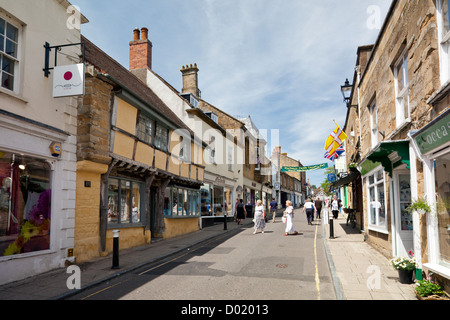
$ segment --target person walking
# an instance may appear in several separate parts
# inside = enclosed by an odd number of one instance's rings
[[[316,218],[320,219],[321,217],[322,204],[322,200],[319,199],[321,198],[317,198],[314,203],[316,210]]]
[[[275,223],[276,213],[276,212],[278,205],[274,198],[272,198],[272,201],[270,203],[270,211],[272,215],[272,223]]]
[[[261,200],[257,200],[256,207],[255,205],[254,221],[255,225],[254,226],[254,230],[253,234],[256,234],[260,228],[262,231],[263,234],[266,226],[265,219],[265,209],[263,205]]]
[[[331,203],[331,208],[333,215],[334,219],[336,219],[338,218],[339,210],[341,205],[341,201],[337,198],[337,195],[334,195],[333,197],[333,201]]]
[[[295,229],[294,224],[293,226],[294,210],[291,200],[287,200],[286,203],[286,210],[284,211],[284,215],[286,218],[286,223],[285,234],[283,235],[287,236],[291,233],[293,233],[293,235],[297,235],[298,233]]]
[[[246,217],[247,213],[242,199],[240,199],[238,203],[236,205],[236,221],[238,225],[241,224],[242,220],[244,220]]]
[[[303,211],[306,212],[307,219],[308,221],[308,225],[312,225],[312,220],[315,210],[316,209],[314,203],[310,200],[312,199],[308,198],[305,203]]]

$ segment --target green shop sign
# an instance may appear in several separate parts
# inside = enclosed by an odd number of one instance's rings
[[[416,143],[421,153],[425,154],[449,142],[450,142],[450,112],[448,111],[439,117],[421,130],[413,136]]]

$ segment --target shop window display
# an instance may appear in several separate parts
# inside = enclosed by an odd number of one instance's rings
[[[112,224],[124,224],[137,223],[141,222],[140,210],[141,204],[141,197],[142,183],[125,179],[111,178],[110,177],[108,187],[108,222]]]
[[[450,268],[450,153],[449,153],[436,159],[435,168],[437,204],[438,225],[440,253],[440,264]]]
[[[50,249],[51,201],[51,193],[50,168],[48,163],[44,160],[0,150],[0,256],[5,256],[46,250]]]

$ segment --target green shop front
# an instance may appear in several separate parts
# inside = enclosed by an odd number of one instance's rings
[[[411,138],[413,142],[417,158],[423,162],[424,192],[427,200],[432,212],[426,214],[426,236],[422,235],[421,240],[426,242],[427,252],[424,252],[424,261],[423,265],[424,269],[447,279],[447,286],[450,282],[450,169],[450,109],[448,109],[422,129],[411,134]]]
[[[397,140],[393,141],[385,141],[378,144],[360,165],[360,169],[363,180],[364,196],[365,217],[367,233],[378,246],[383,248],[386,253],[391,252],[394,257],[402,256],[406,257],[415,249],[414,238],[414,225],[412,217],[405,209],[411,204],[412,195],[411,190],[410,145],[409,140]]]

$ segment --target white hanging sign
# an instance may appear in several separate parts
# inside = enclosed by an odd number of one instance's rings
[[[53,97],[65,97],[79,95],[84,95],[85,78],[84,73],[84,63],[71,65],[59,66],[54,67],[53,74]]]

